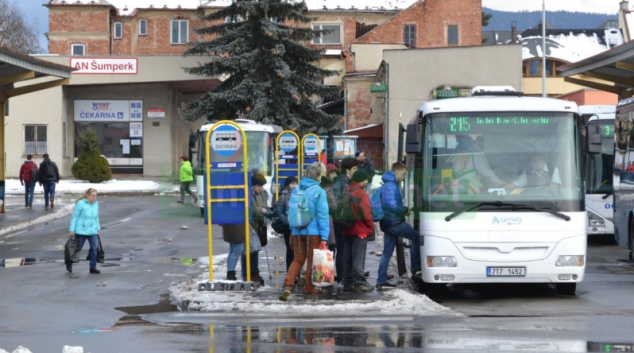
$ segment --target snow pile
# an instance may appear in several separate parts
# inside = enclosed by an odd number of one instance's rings
[[[413,315],[428,316],[434,315],[455,316],[462,315],[450,309],[436,303],[423,295],[417,294],[401,289],[396,289],[383,292],[378,298],[374,292],[371,300],[355,299],[346,300],[342,299],[321,299],[318,294],[314,300],[293,301],[293,294],[288,302],[282,302],[277,299],[280,289],[267,286],[262,287],[254,292],[229,291],[225,292],[215,291],[198,291],[198,284],[207,282],[209,278],[208,265],[203,263],[199,268],[204,271],[190,281],[171,285],[169,289],[172,299],[178,303],[188,302],[187,311],[217,312],[233,312],[266,314],[270,313],[290,315],[315,315],[324,316],[348,315],[352,313],[375,314],[388,314],[405,313]],[[213,272],[224,278],[227,254],[219,256],[214,256],[214,267]],[[214,282],[232,282],[215,278]]]
[[[114,179],[109,181],[100,183],[90,183],[86,181],[78,180],[61,180],[56,186],[56,194],[62,194],[66,193],[71,194],[81,194],[89,188],[94,188],[100,193],[125,192],[159,192],[159,183],[151,180],[118,180]],[[18,179],[9,179],[5,181],[5,191],[6,195],[24,194],[24,188]],[[36,183],[35,194],[43,194],[43,187]]]
[[[84,347],[78,346],[69,346],[65,345],[62,350],[62,353],[84,353],[83,348]],[[32,353],[29,349],[22,346],[18,346],[12,353]],[[0,347],[0,353],[8,353],[10,352],[4,350]]]
[[[5,228],[0,229],[0,236],[5,234],[24,229],[28,228],[32,226],[41,224],[55,220],[63,218],[72,213],[76,204],[73,203],[62,208],[53,213],[48,214],[31,220],[17,223],[12,225]]]

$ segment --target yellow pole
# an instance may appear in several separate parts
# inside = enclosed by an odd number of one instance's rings
[[[250,207],[250,197],[248,183],[247,141],[245,132],[238,124],[232,121],[225,120],[215,123],[208,131],[206,137],[206,160],[207,182],[206,186],[207,190],[207,197],[208,233],[209,269],[209,281],[213,283],[213,254],[212,250],[213,228],[211,206],[211,202],[218,201],[224,202],[235,201],[243,201],[240,199],[232,199],[212,200],[211,195],[212,190],[219,189],[236,189],[243,188],[244,192],[245,214],[245,254],[250,254],[250,225],[249,221]],[[240,133],[242,138],[241,145],[243,152],[243,171],[244,185],[235,187],[212,187],[210,181],[211,168],[210,153],[210,140],[213,132],[219,125],[230,125],[236,128]],[[250,256],[246,256],[247,278],[247,282],[251,282],[250,269]]]
[[[6,100],[0,100],[0,181],[5,182],[4,190],[5,194],[2,205],[0,205],[0,213],[5,213],[6,188],[5,175],[6,162],[5,157],[5,108]]]

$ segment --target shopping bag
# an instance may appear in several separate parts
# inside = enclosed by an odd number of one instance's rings
[[[320,249],[314,249],[313,252],[312,279],[313,286],[319,287],[323,287],[332,286],[334,283],[334,268],[333,253],[322,246],[320,246]]]
[[[97,234],[99,245],[97,252],[97,257],[96,262],[99,263],[104,263],[105,261],[105,254],[101,243],[100,236]],[[86,258],[86,260],[89,261],[90,259],[90,250]]]
[[[250,227],[249,249],[251,254],[257,253],[258,252],[262,250],[262,246],[258,234],[254,229],[253,227]],[[245,247],[245,252],[246,250],[246,245]]]
[[[74,237],[70,237],[67,241],[65,245],[65,264],[79,263],[79,252],[77,239]]]

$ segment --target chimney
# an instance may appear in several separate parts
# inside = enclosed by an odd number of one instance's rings
[[[542,26],[543,24],[541,20],[538,24],[537,28],[538,30],[542,30]]]
[[[623,11],[629,11],[629,1],[626,0],[622,0],[620,4],[620,10]]]
[[[514,44],[517,43],[517,32],[516,21],[514,21],[512,22],[511,33],[511,39],[510,43]]]

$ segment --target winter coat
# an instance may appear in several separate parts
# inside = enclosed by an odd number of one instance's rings
[[[369,183],[372,183],[372,180],[376,172],[375,168],[373,164],[369,158],[365,158],[367,159],[363,162],[358,165],[358,170],[362,170],[365,171],[368,175],[369,179]]]
[[[72,216],[69,228],[69,232],[73,232],[77,235],[90,236],[96,235],[101,229],[99,219],[99,206],[98,201],[93,202],[92,204],[85,198],[76,203]]]
[[[334,212],[338,211],[341,206],[341,197],[343,193],[343,190],[347,189],[350,185],[351,181],[346,174],[341,174],[335,178],[333,186],[333,193],[335,200],[337,203],[337,208]]]
[[[188,161],[184,161],[181,166],[180,171],[180,181],[183,182],[191,182],[194,180],[193,177],[193,171],[191,163]]]
[[[277,202],[274,207],[274,212],[278,219],[277,223],[278,222],[287,226],[288,226],[288,220],[287,213],[288,203],[290,198],[291,192],[289,189],[284,189],[281,194]]]
[[[329,218],[330,228],[328,244],[326,245],[331,245],[336,243],[335,240],[334,227],[334,223],[332,215],[336,209],[337,203],[335,199],[332,185],[323,186],[323,188],[326,193],[327,197],[330,216]]]
[[[46,159],[40,164],[39,169],[40,170],[39,177],[39,182],[42,183],[48,181],[52,181],[59,182],[60,179],[59,174],[59,170],[57,166],[54,162],[49,159]],[[53,175],[46,175],[46,173],[49,167],[50,164],[54,170]]]
[[[399,186],[395,175],[393,171],[389,171],[382,176],[384,197],[383,202],[384,214],[383,218],[380,222],[380,227],[382,231],[384,231],[405,221],[405,215],[409,212],[409,208],[403,205],[402,197],[401,195]]]
[[[342,231],[343,234],[348,235],[358,235],[363,234],[367,235],[373,232],[374,228],[371,205],[369,197],[362,186],[358,182],[353,182],[349,187],[351,200],[350,205],[352,212],[357,220],[353,227]],[[353,201],[353,199],[356,199],[360,202]]]
[[[20,171],[19,178],[21,182],[37,182],[37,180],[31,180],[31,169],[32,169],[34,165],[36,169],[38,169],[38,165],[31,160],[26,160],[21,167]]]
[[[291,228],[292,234],[294,236],[303,235],[320,236],[322,241],[328,241],[330,231],[329,210],[326,192],[320,187],[309,190],[308,197],[309,210],[312,220],[307,227],[300,232],[298,228]],[[305,190],[312,186],[316,185],[319,186],[319,182],[311,178],[306,177],[301,179],[300,184],[294,189],[292,194],[296,194],[298,190]]]
[[[267,228],[267,224],[265,218],[270,216],[270,212],[263,212],[262,208],[268,209],[268,194],[263,191],[260,195],[256,195],[253,191],[251,197],[251,208],[252,226],[256,231],[259,237],[262,246],[266,246],[268,243]]]
[[[232,224],[230,225],[222,225],[221,227],[223,230],[222,234],[224,242],[233,243],[244,243],[246,234],[245,233],[245,224]],[[262,244],[262,237],[260,233],[261,232],[262,222],[255,222],[259,219],[256,213],[258,210],[258,203],[264,202],[266,206],[266,196],[264,196],[265,192],[259,195],[262,200],[258,201],[254,198],[254,194],[252,193],[250,202],[251,214],[251,222],[250,226],[257,232]],[[262,213],[261,209],[259,210],[260,218],[263,213]],[[264,227],[264,236],[266,233],[266,227]],[[265,245],[263,242],[263,246]]]

